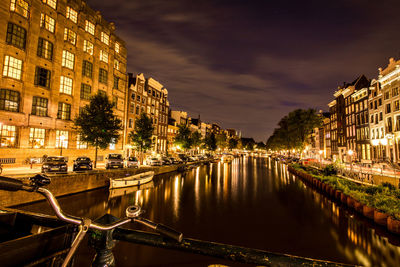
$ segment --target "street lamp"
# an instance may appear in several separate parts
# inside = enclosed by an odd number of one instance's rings
[[[322,163],[322,155],[323,151],[321,150],[319,150],[320,159],[320,163]]]
[[[351,172],[352,170],[352,160],[353,150],[350,149],[348,152],[348,154],[350,157],[350,162]]]
[[[63,136],[62,134],[60,137],[60,156],[62,156],[62,151],[65,138],[64,134]]]

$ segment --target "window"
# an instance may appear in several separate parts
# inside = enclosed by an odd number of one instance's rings
[[[45,3],[51,7],[55,9],[56,9],[57,1],[58,0],[42,0],[43,3]]]
[[[101,32],[101,41],[107,45],[109,45],[109,35],[103,32]]]
[[[120,65],[118,60],[116,59],[114,59],[114,67],[117,71],[118,70],[120,69]]]
[[[120,47],[119,43],[116,42],[115,45],[115,52],[118,53],[120,52]]]
[[[112,102],[115,108],[117,109],[118,103],[118,97],[117,96],[113,96]]]
[[[98,93],[103,96],[107,96],[107,93],[103,90],[98,90]]]
[[[393,129],[392,128],[392,118],[390,117],[388,118],[387,119],[387,130],[390,134],[391,133]]]
[[[134,102],[130,102],[129,108],[129,112],[133,114],[134,114],[135,110],[135,103]]]
[[[26,30],[23,28],[17,25],[12,23],[8,23],[6,39],[6,43],[17,47],[21,49],[25,49],[26,43]]]
[[[37,55],[40,57],[50,60],[52,60],[53,52],[53,44],[47,40],[43,39],[44,38],[39,38]]]
[[[33,97],[32,108],[32,115],[41,116],[45,117],[46,115],[47,117],[48,109],[48,99],[36,96]]]
[[[60,93],[62,93],[70,95],[72,94],[73,80],[71,78],[63,76],[61,76],[60,79]]]
[[[81,91],[80,98],[82,99],[89,100],[91,95],[91,86],[87,84],[82,83],[81,86]]]
[[[395,127],[397,127],[395,129],[397,130],[395,131],[400,131],[400,115],[396,116],[396,122],[394,123],[396,123]]]
[[[108,63],[108,53],[106,51],[100,50],[100,61],[102,61],[106,63]]]
[[[66,18],[69,19],[75,23],[77,23],[77,19],[78,15],[77,11],[76,11],[72,8],[68,6],[67,5],[66,14]]]
[[[73,31],[67,28],[65,28],[64,33],[64,41],[66,41],[74,45],[76,44],[76,33]]]
[[[383,114],[381,111],[379,114],[379,120],[382,121],[383,119]]]
[[[133,127],[133,120],[131,119],[129,119],[129,122],[128,127],[131,128]]]
[[[381,106],[382,104],[382,98],[379,98],[378,101],[378,106]]]
[[[15,112],[19,112],[20,94],[19,92],[6,89],[0,89],[0,110],[10,111]]]
[[[12,147],[16,147],[17,143],[17,130],[16,126],[6,125],[0,124],[0,147],[8,147],[8,148]]]
[[[44,28],[49,31],[53,33],[54,33],[55,29],[55,20],[46,14],[41,13],[40,27]]]
[[[392,89],[392,97],[397,96],[399,94],[398,89],[397,87],[396,87]]]
[[[17,13],[21,15],[26,18],[28,18],[29,8],[29,6],[27,2],[23,0],[11,0],[10,11],[12,11]]]
[[[386,114],[391,112],[391,107],[390,103],[388,104],[386,104]]]
[[[397,101],[394,101],[394,111],[399,111],[400,109],[400,107],[399,100],[395,100]]]
[[[86,31],[91,34],[94,35],[95,31],[95,25],[91,22],[87,20],[85,22],[85,31]]]
[[[140,112],[139,107],[140,106],[136,106],[136,115],[139,115]]]
[[[82,75],[87,77],[92,78],[93,68],[93,64],[91,62],[84,60],[82,66]]]
[[[45,129],[35,128],[30,128],[29,140],[29,144],[31,147],[32,148],[44,148],[45,138]]]
[[[114,76],[114,83],[113,88],[115,89],[119,89],[119,80],[120,78],[116,76]]]
[[[22,67],[22,60],[15,58],[11,56],[6,55],[5,58],[4,62],[3,75],[4,76],[16,79],[21,79]]]
[[[386,93],[385,91],[384,98],[386,100],[390,98],[390,93],[388,90]]]
[[[108,72],[104,69],[100,68],[99,73],[99,82],[104,83],[106,84],[108,80]]]
[[[137,95],[137,101],[140,102],[141,96],[139,95]]]
[[[77,146],[77,149],[87,149],[88,145],[87,142],[85,142],[81,140],[82,138],[80,134],[79,135],[78,133],[76,142]]]
[[[74,63],[75,55],[72,53],[66,50],[63,50],[62,59],[62,66],[68,68],[72,70],[74,69]]]
[[[35,77],[34,84],[37,86],[41,86],[49,89],[50,88],[51,72],[51,71],[41,67],[36,67],[35,73]]]
[[[70,120],[71,110],[71,106],[72,105],[60,102],[59,101],[58,108],[57,119],[68,120]]]
[[[68,140],[69,135],[68,131],[56,130],[56,148],[62,148],[60,147],[67,148],[68,148]]]
[[[85,40],[84,39],[84,44],[83,48],[84,52],[89,53],[87,54],[93,55],[94,46],[93,43],[89,42],[91,41]]]

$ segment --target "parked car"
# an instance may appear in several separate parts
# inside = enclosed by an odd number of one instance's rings
[[[179,159],[180,159],[184,162],[188,161],[188,156],[187,156],[184,154],[178,154]]]
[[[123,156],[121,154],[111,153],[113,154],[108,154],[106,158],[105,168],[107,169],[114,168],[123,168],[124,164]]]
[[[82,170],[92,170],[93,168],[92,162],[90,158],[88,157],[78,157],[75,161],[74,159],[73,170],[73,171]]]
[[[171,157],[169,158],[173,165],[174,164],[180,164],[184,162],[179,158]]]
[[[147,158],[146,161],[146,165],[151,166],[160,166],[162,165],[162,161],[158,158],[154,157],[150,158]]]
[[[139,167],[139,163],[137,158],[135,157],[128,157],[126,160],[126,167],[129,168],[137,168]]]
[[[65,157],[61,156],[50,156],[46,158],[42,165],[41,170],[42,173],[51,172],[67,172],[68,168],[67,165],[67,161]]]

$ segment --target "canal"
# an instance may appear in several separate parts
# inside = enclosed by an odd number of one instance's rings
[[[275,252],[346,263],[368,266],[399,266],[400,258],[400,239],[345,208],[305,186],[302,181],[287,172],[287,166],[267,158],[255,157],[236,158],[231,164],[212,164],[198,167],[184,173],[172,173],[155,177],[153,183],[137,191],[129,190],[110,194],[108,189],[101,189],[64,197],[59,199],[62,208],[68,213],[94,219],[106,213],[119,217],[124,216],[126,206],[138,203],[145,211],[143,217],[168,225],[184,233],[186,237],[232,244]],[[114,249],[117,266],[206,266],[210,264],[224,264],[232,266],[242,266],[231,262],[185,253],[119,242]],[[78,265],[89,265],[93,253],[84,243],[79,250]],[[22,207],[26,210],[50,213],[50,209],[44,201]],[[140,229],[146,229],[135,225],[131,226]]]

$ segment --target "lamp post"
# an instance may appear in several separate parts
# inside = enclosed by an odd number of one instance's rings
[[[320,164],[322,164],[322,155],[323,151],[321,150],[319,150]]]
[[[65,138],[64,134],[63,136],[62,134],[60,137],[60,156],[62,156],[62,151]]]
[[[350,168],[352,172],[352,160],[353,150],[350,149],[348,152],[348,154],[350,157]]]

